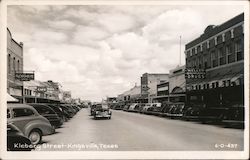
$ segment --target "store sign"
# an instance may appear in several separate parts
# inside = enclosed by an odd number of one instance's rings
[[[204,79],[206,75],[206,73],[204,69],[185,69],[185,78],[188,79]]]
[[[36,91],[39,92],[46,92],[47,91],[47,87],[43,86],[37,86],[37,87]]]
[[[33,74],[35,73],[15,73],[15,79],[17,79],[21,81],[27,81],[34,80],[35,75]]]

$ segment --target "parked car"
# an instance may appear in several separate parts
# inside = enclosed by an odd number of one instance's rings
[[[172,107],[168,114],[168,116],[170,116],[172,118],[182,118],[184,111],[185,104],[181,102],[177,103],[175,103],[171,104]]]
[[[25,136],[23,134],[13,123],[8,123],[7,126],[7,151],[32,151],[30,150],[34,149],[34,145],[32,145],[31,141]]]
[[[59,104],[47,104],[48,106],[52,108],[61,119],[64,123],[65,122],[68,120],[68,116],[64,113],[66,112],[63,112],[63,109],[61,109]]]
[[[74,116],[74,112],[68,107],[63,104],[60,104],[59,106],[62,110],[68,119],[72,118]]]
[[[235,103],[236,104],[229,105],[229,106],[225,113],[223,117],[222,123],[227,127],[231,127],[244,128],[244,106],[243,104],[239,104]]]
[[[106,118],[111,119],[112,112],[110,110],[107,104],[97,104],[95,109],[94,112],[94,119],[101,118]]]
[[[55,130],[50,123],[49,120],[44,117],[37,112],[32,106],[24,104],[20,104],[16,103],[17,104],[12,103],[8,103],[7,106],[7,123],[11,123],[17,127],[24,135],[25,136],[29,138],[32,144],[37,144],[41,142],[42,140],[42,136],[52,134],[56,131]]]
[[[142,113],[142,111],[144,107],[146,104],[147,103],[140,103],[137,105],[139,105],[138,109],[138,113]]]
[[[90,111],[90,115],[93,116],[95,111],[95,109],[97,105],[96,104],[92,104],[94,105],[91,105]]]
[[[63,123],[63,122],[52,108],[47,105],[43,104],[42,104],[33,103],[29,105],[33,106],[36,109],[38,113],[48,119],[51,124],[54,128],[56,128],[60,127]]]
[[[201,103],[201,105],[195,104],[190,104],[186,106],[183,113],[182,119],[187,120],[185,121],[193,120],[197,121],[199,117],[200,111],[203,106]]]
[[[144,107],[142,108],[141,113],[142,113],[146,114],[148,110],[149,109],[150,111],[149,107],[150,109],[152,107],[152,103],[146,103]]]
[[[133,103],[129,106],[128,111],[131,112],[135,112],[137,108],[137,111],[139,109],[139,105],[137,103]]]
[[[128,110],[130,106],[130,104],[126,104],[123,108],[123,111],[128,111]]]
[[[152,103],[150,107],[149,107],[145,113],[148,114],[155,115],[159,115],[160,114],[161,106],[162,106],[161,103]]]

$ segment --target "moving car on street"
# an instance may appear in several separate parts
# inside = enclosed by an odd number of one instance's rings
[[[12,103],[8,103],[7,106],[7,123],[11,123],[17,127],[24,135],[25,136],[29,138],[32,144],[37,144],[41,142],[42,140],[42,136],[53,134],[55,130],[47,119],[38,113],[32,106],[24,104],[20,104],[16,103],[17,104]]]
[[[96,107],[94,111],[94,119],[101,118],[106,118],[111,119],[112,112],[110,110],[107,104],[96,104]]]

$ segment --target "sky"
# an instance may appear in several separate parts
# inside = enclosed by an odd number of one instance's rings
[[[143,73],[167,73],[179,65],[185,64],[185,44],[199,37],[209,24],[219,25],[226,21],[243,12],[243,7],[235,5],[212,6],[187,6],[161,5],[147,6],[139,5],[135,6],[131,5],[65,5],[14,5],[8,6],[7,15],[7,25],[16,41],[24,43],[24,70],[34,70],[36,80],[46,81],[51,80],[58,82],[62,85],[64,90],[70,90],[73,97],[78,97],[84,99],[95,101],[99,101],[107,96],[116,96],[132,88],[135,84],[140,85],[140,78]],[[181,56],[181,64],[179,62]]]

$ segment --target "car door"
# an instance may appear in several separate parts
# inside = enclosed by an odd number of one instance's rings
[[[35,114],[31,109],[27,108],[12,108],[11,113],[12,114],[10,119],[8,119],[8,122],[11,122],[17,127],[24,133],[25,133],[25,128],[26,124],[27,124],[32,121],[35,120],[36,115]]]

